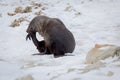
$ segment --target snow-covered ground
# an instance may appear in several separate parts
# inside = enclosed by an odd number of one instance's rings
[[[98,63],[91,65],[85,64],[85,58],[89,50],[96,44],[112,44],[120,46],[120,0],[0,0],[0,80],[119,80],[120,78],[120,60],[116,57],[107,59],[102,61],[102,63]],[[58,58],[54,58],[53,55],[49,55],[35,56],[31,55],[38,52],[32,42],[33,41],[27,41],[25,40],[26,34],[27,36],[26,30],[30,21],[36,16],[35,12],[42,10],[42,15],[45,15],[51,17],[55,17],[61,19],[69,30],[72,32],[75,37],[76,43],[76,47],[73,53],[74,56],[66,56]],[[17,13],[17,14],[13,16],[9,16],[8,13],[14,13],[15,8],[20,6],[24,8],[27,6],[32,6],[32,12],[26,13]],[[22,17],[28,20],[27,21],[23,21],[20,25],[20,26],[14,28],[9,25],[16,19],[20,18],[21,17]],[[33,5],[34,1],[36,3],[41,3],[42,6],[36,8]],[[39,39],[43,39],[39,36],[38,34]]]

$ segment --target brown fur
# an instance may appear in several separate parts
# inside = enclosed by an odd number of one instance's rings
[[[47,47],[45,47],[45,41],[44,40],[40,41],[37,40],[36,36],[36,32],[33,32],[29,33],[26,37],[26,41],[28,38],[31,39],[31,37],[34,44],[37,48],[40,53],[39,54],[35,54],[33,55],[38,55],[51,54]]]
[[[34,33],[38,32],[44,39],[45,43],[45,47],[49,49],[47,50],[51,51],[49,52],[55,55],[53,56],[56,57],[62,56],[66,53],[72,53],[75,47],[75,42],[74,38],[72,34],[59,19],[55,18],[51,18],[44,16],[38,16],[34,18],[30,23],[28,28],[27,29],[27,33],[29,34],[33,32],[36,32]]]

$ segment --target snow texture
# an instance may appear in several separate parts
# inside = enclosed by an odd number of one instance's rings
[[[120,58],[118,57],[110,57],[94,64],[86,64],[85,61],[86,56],[89,50],[94,47],[95,44],[112,44],[118,46],[120,46],[120,0],[0,0],[0,80],[119,80],[120,78]],[[38,52],[32,41],[27,41],[25,40],[26,34],[27,36],[26,30],[30,21],[37,15],[39,15],[39,14],[61,19],[69,30],[72,32],[75,38],[76,42],[76,47],[73,53],[71,54],[75,56],[67,56],[56,58],[55,58],[51,55],[34,56],[31,54],[37,53],[39,53]],[[22,9],[24,9],[29,6],[32,7],[31,11],[25,11],[17,13],[16,14],[15,10],[17,7],[22,7]],[[22,21],[21,20],[19,25],[15,27],[11,27],[11,23],[16,19],[17,21],[20,17],[26,19]],[[37,36],[40,40],[44,39],[41,36],[37,35]],[[36,3],[40,3],[41,4],[36,4]]]
[[[100,45],[96,44],[94,48],[91,49],[88,53],[86,57],[86,63],[90,64],[88,63],[92,64],[97,62],[98,61],[103,60],[110,57],[118,56],[119,58],[120,54],[120,47],[118,46],[108,44]]]

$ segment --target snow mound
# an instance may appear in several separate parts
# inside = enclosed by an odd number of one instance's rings
[[[86,63],[91,63],[92,64],[100,60],[103,60],[109,57],[120,56],[120,47],[118,46],[108,44],[104,44],[102,45],[96,44],[94,48],[91,49],[88,53],[86,57]]]
[[[32,75],[29,74],[20,78],[15,79],[17,80],[34,80],[32,76]]]

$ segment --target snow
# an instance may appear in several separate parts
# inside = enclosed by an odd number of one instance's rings
[[[120,61],[118,57],[110,58],[107,59],[102,61],[103,66],[99,66],[98,68],[94,68],[94,64],[91,66],[95,69],[88,68],[90,69],[90,71],[83,73],[81,73],[82,70],[86,70],[86,67],[88,67],[92,65],[85,64],[85,58],[89,50],[96,44],[111,44],[120,46],[120,35],[119,37],[120,31],[120,0],[51,0],[0,0],[0,54],[0,80],[23,80],[22,76],[23,77],[28,75],[32,76],[32,78],[28,78],[29,80],[33,78],[35,80],[91,80],[119,80],[120,76],[119,77],[120,71]],[[36,16],[34,13],[39,11],[42,8],[46,8],[43,11],[42,15],[44,15],[52,17],[56,17],[62,20],[66,26],[73,34],[75,38],[76,42],[76,47],[73,53],[74,56],[66,56],[58,58],[54,58],[53,55],[49,55],[35,56],[31,55],[38,52],[32,42],[33,41],[27,41],[25,40],[26,34],[27,36],[26,30],[30,21]],[[42,6],[36,9],[32,7],[32,12],[28,13],[19,13],[13,16],[6,15],[9,13],[13,13],[16,7],[22,6],[20,7],[32,6],[32,1],[33,2],[37,2],[42,4]],[[14,28],[10,27],[11,22],[12,22],[16,19],[21,18],[19,17],[24,17],[29,21],[25,21],[20,24],[20,26]],[[40,36],[39,39],[43,39]],[[101,63],[98,63],[98,65],[101,64]]]

